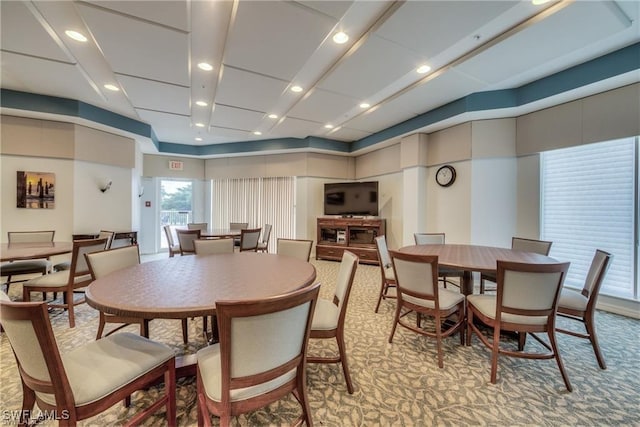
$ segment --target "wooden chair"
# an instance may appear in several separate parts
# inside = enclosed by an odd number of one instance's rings
[[[569,263],[533,264],[497,261],[497,295],[468,295],[467,300],[467,345],[471,344],[472,331],[478,336],[483,344],[492,350],[491,367],[491,383],[496,384],[498,358],[500,354],[515,357],[531,359],[555,359],[568,392],[573,390],[564,367],[557,345],[555,331],[556,310],[561,288],[569,267]],[[518,332],[518,351],[510,350],[500,345],[502,331]],[[548,352],[524,352],[527,334],[531,334]],[[477,320],[493,329],[493,336],[491,340],[484,336],[476,324]],[[535,334],[545,332],[548,336],[548,344]]]
[[[378,300],[376,305],[375,312],[378,312],[380,304],[383,299],[397,299],[396,290],[396,281],[392,263],[388,250],[385,236],[383,235],[375,238],[377,252],[381,275],[381,286]]]
[[[552,243],[551,241],[546,241],[516,237],[512,237],[512,242],[511,249],[516,250],[535,253],[547,256],[549,254]],[[487,289],[485,282],[490,281],[496,283],[496,274],[488,273],[481,273],[480,284],[480,293],[483,294],[487,291],[495,291],[495,288],[491,289]]]
[[[180,249],[181,255],[190,254],[195,254],[194,240],[200,239],[201,235],[201,230],[197,229],[192,230],[178,229],[176,231],[178,238]]]
[[[562,289],[559,299],[557,313],[560,316],[581,322],[585,325],[587,334],[584,334],[564,329],[557,328],[555,331],[590,340],[599,365],[601,369],[606,369],[606,365],[598,343],[594,318],[597,299],[598,299],[599,291],[613,255],[601,250],[596,250],[582,290],[578,291],[566,288]]]
[[[175,243],[173,236],[173,233],[170,225],[165,225],[163,227],[167,241],[169,252],[169,257],[173,257],[176,254],[180,254],[180,245]]]
[[[206,231],[208,228],[208,223],[188,223],[187,225],[187,229],[192,230],[197,230]]]
[[[30,302],[31,292],[63,292],[63,302],[59,304],[53,302],[49,302],[49,307],[62,308],[68,311],[70,329],[75,327],[75,321],[74,306],[85,302],[84,297],[77,301],[74,301],[74,294],[79,289],[85,287],[91,283],[92,279],[84,254],[102,250],[104,250],[107,242],[106,238],[101,239],[77,240],[73,242],[72,256],[70,269],[50,274],[32,279],[24,283],[23,288],[23,301]]]
[[[414,233],[414,240],[416,245],[441,244],[445,244],[445,233]],[[438,268],[440,281],[446,289],[448,283],[460,288],[460,284],[448,279],[454,277],[455,277],[462,281],[463,271],[452,268],[439,266]]]
[[[110,249],[116,232],[111,231],[101,230],[99,233],[97,238],[101,239],[103,238],[107,238],[107,243],[105,249]],[[67,261],[61,262],[54,265],[54,271],[69,270],[71,262]]]
[[[259,300],[216,301],[217,322],[220,333],[220,342],[197,351],[197,379],[198,425],[211,426],[211,414],[220,417],[220,426],[229,426],[231,417],[258,409],[278,400],[291,393],[300,402],[302,414],[297,421],[312,426],[310,407],[307,396],[306,375],[306,354],[312,319],[320,287],[319,283],[288,294]]]
[[[5,283],[7,294],[12,283],[24,282],[30,279],[16,280],[11,280],[15,276],[38,274],[44,275],[48,273],[52,270],[52,263],[46,259],[33,259],[35,260],[13,261],[0,265],[0,277],[8,277]],[[37,231],[15,232],[8,232],[8,243],[49,243],[54,241],[55,230],[49,231]]]
[[[313,240],[291,239],[277,238],[277,254],[281,255],[290,256],[304,261],[309,262],[313,243]]]
[[[325,357],[307,356],[308,363],[341,363],[349,394],[353,394],[354,390],[348,366],[344,336],[344,327],[348,303],[359,259],[356,255],[349,251],[344,250],[340,267],[338,274],[335,292],[332,300],[318,299],[311,328],[310,339],[321,339],[336,338],[338,349],[338,356]]]
[[[258,246],[257,251],[262,252],[268,252],[268,248],[272,226],[271,224],[265,224],[263,229],[262,232],[262,236],[259,242],[258,241]]]
[[[394,321],[388,343],[392,342],[397,325],[400,325],[416,333],[429,337],[436,338],[436,342],[439,368],[443,368],[442,338],[448,337],[459,331],[461,344],[464,344],[465,297],[458,292],[438,287],[438,256],[408,254],[396,251],[389,251],[391,257],[396,279],[397,293],[397,306]],[[422,315],[433,317],[434,321],[434,330],[427,330],[420,327],[420,321]],[[416,312],[417,322],[415,326],[402,319],[412,312]],[[443,328],[443,323],[448,320],[453,322],[447,329]]]
[[[47,304],[39,302],[12,303],[0,292],[0,320],[13,350],[22,382],[23,400],[19,426],[27,426],[36,402],[40,411],[56,411],[60,425],[75,426],[78,421],[100,414],[120,401],[130,402],[130,396],[134,391],[147,389],[163,381],[165,392],[157,397],[153,403],[133,416],[127,425],[137,425],[161,408],[166,406],[166,423],[174,426],[176,422],[176,386],[174,350],[168,346],[130,333],[122,333],[75,347],[64,355],[60,354],[47,312]]]
[[[241,229],[239,252],[247,251],[251,251],[256,252],[258,247],[259,237],[260,239],[261,228],[255,229]]]
[[[230,222],[229,230],[240,230],[247,229],[248,227],[248,223],[242,222]],[[239,246],[240,244],[240,237],[236,237],[234,241],[235,241],[235,246]]]
[[[234,238],[221,238],[219,239],[197,239],[193,241],[196,255],[207,255],[227,253],[234,253]]]

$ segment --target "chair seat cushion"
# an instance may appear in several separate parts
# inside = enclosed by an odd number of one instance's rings
[[[0,267],[0,271],[2,276],[23,274],[29,274],[50,271],[52,267],[52,263],[47,260],[27,260],[23,261],[19,261],[4,263]]]
[[[439,302],[439,306],[440,310],[447,310],[454,307],[465,299],[464,295],[460,294],[459,292],[453,291],[446,289],[438,289]],[[434,301],[417,298],[403,294],[402,297],[403,300],[424,307],[431,309],[435,309],[435,305]]]
[[[495,295],[483,295],[471,295],[467,296],[467,301],[468,305],[472,305],[474,307],[485,316],[494,319],[496,315],[497,299]],[[506,313],[502,313],[501,318],[503,322],[515,323],[533,325],[545,325],[547,322],[547,316],[525,316]]]
[[[180,246],[178,245],[174,245],[170,247],[170,250],[173,252],[180,252]]]
[[[118,333],[84,345],[61,356],[62,360],[73,394],[76,406],[86,405],[112,393],[133,380],[141,376],[175,356],[173,349],[168,346],[131,333]],[[54,395],[38,393],[38,396],[48,403],[55,405]]]
[[[268,243],[264,242],[259,242],[258,245],[258,249],[265,249],[265,250],[267,249]]]
[[[215,344],[197,351],[197,357],[198,369],[201,377],[205,392],[209,399],[218,402],[222,400],[221,381],[221,371],[220,344]],[[295,378],[296,370],[294,369],[285,374],[268,382],[255,386],[232,390],[230,394],[231,401],[239,401],[248,399],[260,395],[277,388],[289,381]]]
[[[35,287],[62,287],[67,285],[69,278],[70,270],[64,270],[57,272],[53,273],[34,278],[26,282],[23,286],[28,287],[32,286]],[[78,284],[84,282],[91,281],[91,274],[86,274],[88,275],[79,276],[74,279],[74,283]]]
[[[564,307],[569,309],[581,311],[585,311],[587,307],[588,302],[588,298],[581,294],[581,291],[571,290],[573,289],[562,288],[561,294],[559,298],[558,307]]]
[[[311,329],[314,330],[332,330],[338,328],[339,307],[332,302],[326,299],[317,299],[316,305],[313,317]]]

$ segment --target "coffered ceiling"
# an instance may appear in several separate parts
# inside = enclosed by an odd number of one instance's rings
[[[206,146],[315,137],[345,144],[365,140],[394,126],[472,94],[517,88],[639,42],[639,1],[558,1],[535,5],[530,1],[226,1],[182,0],[178,1],[1,1],[1,85],[3,89],[72,99],[149,125],[155,140],[186,153],[185,146]],[[71,29],[87,37],[86,43],[73,40],[64,33]],[[338,45],[332,38],[340,30],[348,35],[348,42]],[[142,145],[145,152],[158,152],[159,143]],[[600,88],[586,87],[570,96],[582,96]],[[439,122],[405,132],[436,129]],[[213,66],[209,72],[197,66],[203,61]],[[426,64],[431,69],[422,75],[415,70]],[[114,85],[119,91],[106,90],[105,84]],[[638,81],[637,71],[626,80]],[[233,144],[225,151],[234,152]]]

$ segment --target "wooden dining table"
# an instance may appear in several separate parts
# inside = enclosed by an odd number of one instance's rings
[[[201,238],[225,238],[240,237],[242,231],[238,229],[209,229],[201,231]]]
[[[558,261],[551,257],[535,253],[515,250],[506,248],[472,245],[450,244],[436,245],[413,245],[400,248],[399,252],[423,255],[438,255],[438,265],[444,266],[464,271],[460,291],[465,295],[473,294],[473,272],[488,273],[497,273],[497,260],[527,263],[557,263]]]
[[[116,271],[91,283],[85,293],[87,303],[94,308],[105,313],[148,320],[160,318],[169,319],[180,319],[215,315],[216,301],[262,299],[287,293],[315,283],[316,271],[312,264],[290,257],[273,254],[242,252],[238,253],[201,256],[196,255],[176,257],[144,263]],[[180,375],[192,375],[194,371],[194,355],[188,355],[179,359]]]
[[[31,242],[27,243],[2,243],[0,246],[0,261],[4,262],[7,261],[28,260],[33,259],[48,258],[52,256],[60,255],[72,252],[73,244],[72,242]]]

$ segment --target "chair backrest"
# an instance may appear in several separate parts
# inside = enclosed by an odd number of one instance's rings
[[[198,239],[194,240],[194,247],[196,255],[207,255],[229,253],[234,253],[234,238],[222,238],[220,239]]]
[[[391,250],[389,252],[391,257],[398,290],[398,297],[405,301],[411,302],[412,299],[421,299],[434,301],[435,309],[439,310],[438,289],[438,257],[434,255],[423,255],[409,254]]]
[[[390,279],[395,279],[395,274],[393,270],[393,265],[390,257],[386,240],[386,237],[383,235],[375,238],[375,240],[378,258],[381,273],[383,282],[387,281]]]
[[[344,250],[336,282],[333,303],[337,305],[339,310],[339,323],[344,320],[346,313],[346,309],[354,280],[359,260],[359,257],[347,250]]]
[[[208,228],[208,223],[188,223],[187,225],[187,229],[191,230],[195,230],[195,229],[203,231],[206,231]]]
[[[497,296],[496,319],[500,321],[501,313],[507,313],[527,316],[549,316],[555,314],[559,294],[568,270],[570,263],[533,264],[501,261],[497,261]]]
[[[273,401],[280,399],[282,395],[277,393],[267,400],[265,395],[283,383],[291,385],[291,381],[271,381],[292,372],[305,376],[306,352],[313,314],[319,291],[320,283],[313,285],[288,294],[259,300],[223,301],[216,301],[216,311],[220,340],[222,405],[230,405],[231,390],[254,386],[263,385],[262,393],[253,399],[264,400],[264,406]]]
[[[103,277],[112,272],[118,270],[135,265],[140,264],[139,245],[129,245],[108,250],[84,254],[93,280]]]
[[[414,233],[414,240],[416,245],[442,244],[445,244],[445,233]]]
[[[584,286],[581,294],[589,299],[588,305],[588,309],[593,306],[594,308],[598,297],[600,288],[604,279],[604,277],[609,267],[612,257],[610,253],[600,250],[596,250],[589,270],[586,277]]]
[[[0,321],[12,348],[20,369],[19,370],[23,382],[33,391],[49,394],[54,394],[58,407],[65,408],[74,407],[73,394],[63,365],[50,322],[46,303],[40,302],[10,302],[0,297]]]
[[[200,239],[201,235],[201,230],[197,229],[193,230],[177,229],[176,231],[178,238],[181,254],[191,253],[195,253],[194,240]]]
[[[309,262],[312,247],[313,243],[313,240],[289,239],[279,238],[277,241],[277,254],[281,255],[290,256],[304,261]]]
[[[115,235],[115,232],[106,230],[100,230],[98,237],[99,238],[107,238],[108,240],[107,239],[106,249],[110,249],[113,242],[113,239]]]
[[[81,240],[77,240],[73,242],[71,262],[69,270],[69,284],[73,284],[75,278],[91,274],[89,268],[85,255],[93,252],[104,251],[107,243],[108,238],[97,239]],[[91,280],[81,282],[83,285]],[[79,286],[81,283],[75,283],[75,286]]]
[[[232,230],[238,230],[247,229],[248,227],[248,223],[231,222],[229,228]]]
[[[260,242],[264,244],[267,244],[270,238],[271,231],[272,229],[272,225],[270,224],[265,224],[263,229],[262,232],[262,236]]]
[[[530,252],[540,254],[545,256],[549,254],[552,243],[551,241],[543,241],[539,240],[522,238],[518,237],[512,237],[512,249],[526,252]]]
[[[171,225],[164,225],[163,227],[167,240],[167,244],[171,247],[175,246],[175,242],[173,236]]]
[[[255,229],[241,229],[240,242],[240,251],[256,251],[258,247],[259,240],[261,231],[261,228],[257,228]]]
[[[55,229],[50,231],[36,231],[14,232],[8,232],[8,243],[38,243],[53,242],[55,233]]]

